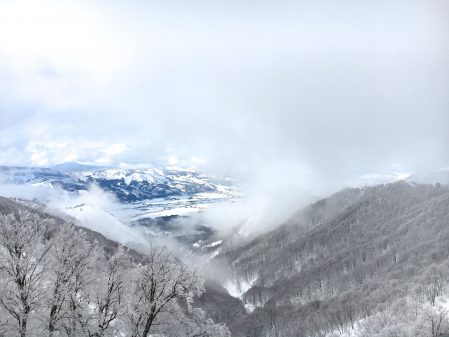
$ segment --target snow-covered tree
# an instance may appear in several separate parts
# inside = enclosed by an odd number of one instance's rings
[[[436,305],[428,306],[430,305],[425,305],[422,310],[422,315],[424,323],[425,331],[425,335],[432,337],[436,337],[442,335],[443,332],[447,332],[449,327],[449,323],[448,319],[449,311],[441,306]]]
[[[47,287],[49,291],[48,302],[48,336],[52,337],[56,331],[59,331],[64,328],[68,331],[73,331],[75,322],[74,313],[78,311],[89,301],[86,297],[89,293],[89,275],[92,271],[93,263],[98,257],[96,254],[96,245],[87,241],[85,232],[68,225],[63,225],[56,233],[53,241],[54,243],[50,251],[52,267]]]
[[[178,334],[177,332],[176,336],[195,337],[230,337],[231,335],[227,327],[223,324],[215,324],[212,320],[207,318],[205,313],[202,309],[198,308],[194,308],[186,313],[182,313],[182,317],[180,321]]]
[[[97,270],[100,275],[99,279],[96,285],[95,296],[93,304],[93,309],[92,320],[89,329],[89,336],[100,337],[114,335],[117,330],[116,322],[124,313],[125,306],[124,299],[124,295],[125,289],[130,280],[127,276],[130,262],[123,247],[119,247],[115,253],[105,261],[101,260]]]
[[[229,337],[229,332],[223,324],[215,324],[202,310],[192,307],[192,298],[203,290],[202,280],[197,273],[175,258],[165,248],[152,248],[147,256],[133,255],[140,263],[133,263],[127,250],[121,246],[111,253],[111,247],[104,249],[82,229],[75,226],[48,220],[45,215],[27,210],[7,215],[0,214],[0,337],[25,337],[38,336],[61,337],[148,337],[152,334],[161,333],[165,336],[187,337],[202,336]]]
[[[438,265],[432,264],[427,270],[420,280],[420,284],[422,285],[422,291],[425,297],[431,305],[435,305],[437,297],[442,295],[444,287],[448,282],[449,274],[449,270],[447,264],[440,264]]]
[[[6,215],[0,214],[0,305],[9,318],[8,330],[8,336],[17,335],[21,337],[26,337],[30,322],[30,316],[42,303],[44,291],[42,291],[48,266],[49,251],[52,246],[50,240],[44,240],[44,235],[47,222],[34,213],[27,211],[19,211],[18,213]]]
[[[148,337],[157,321],[158,317],[163,313],[170,303],[180,297],[190,297],[202,290],[202,283],[200,278],[196,272],[190,270],[184,265],[175,259],[163,248],[156,247],[151,249],[141,264],[137,266],[134,276],[132,294],[128,309],[128,319],[131,337]]]

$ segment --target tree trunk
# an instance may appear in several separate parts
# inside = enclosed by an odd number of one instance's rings
[[[142,337],[148,337],[150,332],[151,327],[154,320],[154,318],[153,314],[150,314],[146,323],[145,326],[144,330],[142,334]]]
[[[53,337],[55,329],[55,318],[57,307],[58,306],[53,305],[50,312],[49,322],[48,326],[49,332],[49,337]]]
[[[26,313],[26,309],[20,323],[20,337],[26,337],[27,323],[28,313]]]

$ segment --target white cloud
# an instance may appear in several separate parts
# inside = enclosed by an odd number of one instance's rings
[[[232,175],[245,184],[247,195],[253,195],[266,208],[281,208],[280,200],[294,205],[304,197],[321,193],[325,186],[338,186],[358,175],[400,169],[409,172],[430,167],[448,165],[449,122],[447,95],[449,84],[448,3],[442,0],[418,1],[341,2],[277,1],[246,2],[132,1],[32,1],[19,0],[1,2],[0,10],[0,163],[48,165],[70,160],[96,163],[133,165],[163,159],[173,163],[200,165],[213,172]]]
[[[115,159],[128,149],[127,145],[123,143],[116,143],[111,145],[105,141],[71,140],[67,139],[59,141],[53,138],[47,138],[38,142],[33,140],[29,142],[26,150],[30,157],[31,165],[38,166],[43,166],[68,162],[73,161],[79,161],[103,164],[109,164],[113,163]]]
[[[70,193],[59,188],[43,184],[33,186],[29,185],[0,184],[0,188],[2,196],[20,198],[27,200],[36,200],[40,202],[44,202],[49,212],[69,216],[76,221],[77,224],[98,232],[102,234],[109,239],[128,245],[133,248],[140,249],[147,248],[148,242],[144,237],[141,232],[129,226],[129,223],[121,222],[118,218],[111,215],[111,212],[115,211],[119,208],[116,200],[112,194],[105,192],[94,186],[87,191],[81,191],[79,194],[75,193]]]
[[[94,92],[108,83],[116,70],[126,62],[126,48],[116,48],[114,40],[118,40],[118,35],[106,30],[99,11],[94,9],[88,2],[74,1],[60,2],[51,0],[35,1],[20,0],[4,2],[0,5],[0,57],[7,66],[4,70],[9,77],[13,93],[18,100],[39,103],[46,109],[79,108],[92,102]]]

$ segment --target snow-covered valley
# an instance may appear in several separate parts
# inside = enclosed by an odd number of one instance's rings
[[[50,168],[0,167],[0,184],[2,195],[34,201],[45,205],[51,210],[65,214],[75,219],[84,226],[98,231],[110,239],[123,243],[142,245],[154,239],[174,239],[195,250],[213,242],[215,231],[200,221],[198,215],[217,204],[239,202],[240,193],[231,180],[211,178],[195,169],[149,167],[136,169],[108,169],[87,167],[86,171],[78,166],[76,170],[65,169],[61,171]],[[211,247],[206,247],[209,252]]]

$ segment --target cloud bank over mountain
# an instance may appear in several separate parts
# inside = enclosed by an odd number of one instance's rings
[[[218,1],[196,3],[155,1],[112,2],[100,1],[74,1],[63,4],[48,0],[37,4],[27,0],[0,3],[0,164],[47,166],[69,161],[79,161],[104,165],[137,164],[157,161],[198,166],[212,173],[234,176],[256,204],[274,209],[335,190],[351,178],[370,173],[411,172],[448,165],[449,118],[447,114],[449,81],[448,4],[444,1],[381,1],[376,3],[285,1],[240,2]]]

